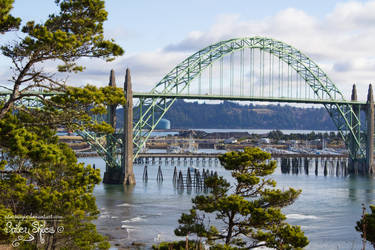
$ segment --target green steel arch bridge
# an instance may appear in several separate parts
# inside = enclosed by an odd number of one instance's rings
[[[319,104],[324,106],[332,119],[349,152],[351,171],[358,170],[368,173],[373,173],[375,169],[373,165],[374,125],[374,105],[372,89],[370,85],[366,103],[358,101],[355,85],[353,87],[351,100],[345,100],[344,96],[323,70],[307,56],[295,48],[285,43],[270,38],[260,37],[248,37],[221,41],[200,50],[188,57],[176,66],[158,82],[150,92],[145,93],[133,92],[129,69],[126,73],[124,87],[127,103],[124,109],[124,128],[111,135],[106,135],[106,143],[101,143],[99,136],[85,131],[79,131],[80,135],[92,146],[105,161],[107,166],[104,179],[104,183],[135,183],[132,167],[133,162],[145,147],[147,140],[159,122],[177,99],[250,101]],[[116,106],[109,106],[107,121],[116,128]],[[116,86],[114,73],[112,70],[109,85]],[[366,123],[361,125],[360,115],[364,110]],[[3,97],[8,94],[3,92]]]

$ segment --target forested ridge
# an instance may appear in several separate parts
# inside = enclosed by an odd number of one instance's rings
[[[328,130],[335,130],[335,127],[328,113],[324,107],[298,107],[287,105],[256,105],[252,104],[246,105],[225,101],[219,104],[209,104],[194,102],[186,102],[182,100],[177,100],[166,114],[164,118],[171,120],[171,128],[178,129],[198,128],[235,129],[285,129]],[[123,121],[122,116],[122,110],[118,110],[118,126],[122,126]]]

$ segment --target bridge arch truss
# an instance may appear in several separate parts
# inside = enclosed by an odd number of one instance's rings
[[[156,126],[177,99],[188,96],[193,80],[199,78],[203,72],[208,70],[211,77],[212,73],[212,66],[214,62],[219,62],[222,70],[223,57],[230,55],[230,61],[233,61],[232,56],[234,52],[240,52],[241,60],[243,60],[243,49],[250,49],[250,63],[256,64],[255,59],[251,57],[255,50],[261,51],[259,64],[262,64],[262,54],[263,56],[263,65],[259,65],[261,75],[263,69],[263,86],[264,84],[264,72],[265,68],[264,53],[271,55],[288,66],[288,76],[289,77],[289,67],[302,79],[306,85],[313,93],[313,100],[307,100],[306,97],[294,98],[291,96],[284,96],[285,101],[319,103],[323,104],[328,112],[343,139],[346,143],[347,147],[351,147],[350,153],[352,158],[362,158],[366,156],[365,137],[360,134],[360,119],[358,113],[354,112],[351,104],[346,101],[343,95],[323,70],[307,56],[293,47],[283,42],[268,38],[260,37],[247,37],[222,41],[207,47],[195,53],[184,60],[170,71],[151,91],[148,96],[139,97],[138,110],[138,119],[134,124],[133,142],[136,150],[134,157],[135,159],[145,146],[147,140]],[[268,101],[267,96],[260,95],[256,98],[255,92],[249,94],[239,93],[243,100],[261,100]],[[233,94],[232,85],[223,95],[222,84],[222,79],[220,85],[220,94],[216,97],[226,99],[232,97],[236,99]],[[210,93],[205,95],[209,98],[212,88],[212,80],[210,80]],[[243,73],[243,66],[241,61],[240,69]],[[269,64],[269,68],[273,67],[273,62]],[[244,84],[240,79],[240,85]],[[262,78],[257,80],[262,82]]]

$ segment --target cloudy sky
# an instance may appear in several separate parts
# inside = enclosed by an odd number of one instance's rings
[[[349,98],[352,83],[358,84],[359,99],[365,99],[369,82],[373,84],[375,76],[375,1],[295,0],[268,0],[260,1],[238,0],[229,1],[215,0],[195,0],[181,1],[171,0],[151,1],[139,0],[135,1],[107,0],[106,7],[109,13],[108,20],[105,25],[105,33],[108,38],[114,38],[126,51],[125,55],[110,63],[97,60],[84,60],[87,70],[83,73],[70,77],[70,83],[77,85],[91,84],[103,85],[107,84],[110,69],[115,69],[119,85],[123,80],[126,66],[131,69],[134,89],[140,91],[150,90],[167,73],[182,60],[196,51],[208,45],[230,38],[260,36],[270,37],[290,44],[309,56],[324,70],[343,93]],[[56,10],[53,0],[15,0],[14,15],[22,17],[25,21],[31,19],[42,21],[52,12]],[[9,62],[1,57],[0,62],[1,69],[0,76],[1,81],[7,80]],[[1,36],[0,41],[3,44],[15,38],[16,34]]]

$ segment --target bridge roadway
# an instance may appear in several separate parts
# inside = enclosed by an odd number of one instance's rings
[[[141,158],[217,158],[222,154],[212,153],[140,153],[138,156],[139,160]],[[349,155],[343,154],[311,154],[301,153],[289,154],[275,153],[271,153],[272,158],[283,158],[287,157],[292,158],[347,158],[348,156]]]
[[[251,96],[235,96],[199,94],[172,93],[153,93],[133,92],[133,98],[150,98],[181,99],[204,100],[217,100],[224,101],[222,100],[239,101],[256,101],[267,102],[294,103],[317,104],[340,104],[361,105],[365,105],[366,101],[351,100],[329,99],[310,99],[302,98],[280,97]],[[61,95],[65,93],[63,92],[53,91],[49,92],[39,91],[29,91],[22,93],[29,98],[40,96],[44,97],[49,96]],[[0,91],[0,99],[5,98],[13,93],[11,92],[13,91],[8,90],[4,91]]]
[[[205,94],[204,95],[200,94],[195,94],[173,93],[151,93],[133,92],[133,98],[150,98],[181,99],[204,100],[217,100],[221,101],[225,100],[234,101],[256,101],[267,102],[294,103],[317,104],[341,104],[360,105],[364,105],[367,103],[364,101],[351,100],[329,99],[310,99],[302,98],[280,97],[276,97],[254,96],[233,96]]]

